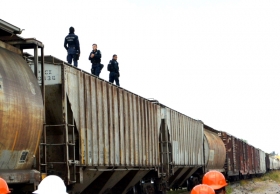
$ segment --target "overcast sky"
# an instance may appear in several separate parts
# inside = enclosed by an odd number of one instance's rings
[[[120,85],[124,88],[146,98],[153,98],[173,109],[199,120],[215,129],[225,131],[239,138],[245,139],[251,144],[267,152],[275,151],[280,154],[280,122],[280,65],[280,1],[272,0],[261,1],[257,0],[211,0],[206,1],[190,0],[126,0],[98,1],[50,0],[46,1],[34,0],[19,1],[0,0],[5,9],[1,9],[0,18],[24,30],[21,36],[26,38],[33,37],[45,43],[45,55],[51,55],[66,61],[66,51],[62,45],[71,25],[75,28],[75,33],[79,36],[81,48],[81,54],[78,67],[86,71],[90,71],[91,64],[88,58],[93,43],[97,43],[102,53],[102,62],[105,66],[99,77],[108,80],[109,74],[106,67],[113,54],[117,54],[120,67]]]

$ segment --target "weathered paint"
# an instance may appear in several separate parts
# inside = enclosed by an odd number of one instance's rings
[[[97,78],[65,65],[64,68],[65,79],[62,84],[65,84],[66,92],[74,115],[74,119],[80,134],[81,163],[90,166],[128,166],[151,167],[159,166],[158,146],[153,146],[159,144],[158,139],[158,135],[160,120],[158,113],[160,110],[159,106],[143,98],[116,86]]]
[[[43,102],[40,88],[34,75],[28,65],[21,56],[17,54],[2,48],[0,48],[0,120],[1,118],[0,127],[1,138],[0,141],[0,171],[6,169],[12,170],[19,169],[24,170],[31,169],[38,144],[39,138],[42,131],[43,121]]]
[[[239,175],[240,167],[240,160],[238,143],[238,139],[235,137],[225,132],[222,132],[222,136],[221,136],[226,148],[227,156],[225,166],[225,168],[228,174],[228,176],[237,176]]]
[[[205,170],[206,172],[212,170],[217,170],[221,172],[225,171],[224,170],[224,165],[226,157],[226,150],[224,144],[222,140],[218,135],[219,132],[217,130],[216,132],[209,130],[206,128],[204,128],[204,145],[205,165]]]
[[[172,165],[177,166],[203,166],[203,146],[202,148],[203,140],[203,124],[199,121],[193,119],[176,111],[166,107],[162,108],[163,113],[161,114],[165,117],[167,124],[168,128],[173,151],[172,152]]]
[[[266,169],[265,158],[265,152],[259,149],[260,163],[260,172],[258,173],[262,174],[266,173]]]

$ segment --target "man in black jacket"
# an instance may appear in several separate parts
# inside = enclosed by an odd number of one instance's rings
[[[101,60],[101,54],[100,50],[97,50],[97,44],[93,44],[92,47],[93,49],[89,56],[89,60],[90,60],[92,64],[91,72],[94,76],[95,75],[99,77],[99,75],[103,66],[100,64]]]
[[[69,30],[69,34],[65,37],[64,46],[68,53],[67,57],[67,61],[70,65],[72,62],[72,58],[74,62],[74,66],[76,67],[78,66],[78,62],[77,61],[79,58],[80,52],[80,48],[78,36],[74,34],[74,30],[75,31],[73,27],[70,27]]]
[[[108,71],[110,71],[109,78],[109,82],[113,83],[115,80],[116,84],[116,85],[120,86],[119,81],[119,77],[120,75],[119,70],[119,66],[117,60],[117,55],[115,54],[114,53],[113,58],[114,59],[110,60],[108,67]]]

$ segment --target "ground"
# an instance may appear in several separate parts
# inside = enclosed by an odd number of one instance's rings
[[[234,184],[230,185],[232,192],[229,193],[232,194],[275,194],[279,193],[280,194],[280,184],[275,181],[269,180],[265,180],[267,181],[251,181],[246,184],[247,185],[238,184]]]
[[[273,172],[267,173],[267,174],[261,177],[256,178],[249,180],[243,180],[237,183],[230,183],[227,187],[227,194],[280,194],[280,171],[275,171]],[[168,192],[168,194],[187,194],[191,193],[183,189],[184,190],[172,191]]]

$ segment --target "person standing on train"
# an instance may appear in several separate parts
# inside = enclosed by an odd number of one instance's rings
[[[213,188],[215,192],[215,194],[226,194],[226,190],[225,188],[227,185],[226,180],[224,176],[221,172],[212,170],[206,173],[203,177],[202,183],[207,185]]]
[[[109,78],[109,82],[114,83],[115,80],[116,84],[116,85],[120,86],[119,81],[120,74],[119,71],[119,66],[117,60],[117,56],[118,55],[114,54],[112,60],[109,61],[111,62],[109,62],[107,70],[110,71]]]
[[[69,30],[69,34],[65,37],[64,46],[67,51],[67,62],[70,64],[72,64],[72,58],[74,62],[74,64],[75,68],[76,67],[78,66],[78,62],[80,54],[80,48],[78,36],[74,34],[75,29],[72,27],[70,27]]]
[[[103,65],[101,63],[101,56],[102,58],[101,51],[99,50],[97,50],[97,44],[93,44],[92,47],[93,49],[89,56],[89,60],[90,60],[92,64],[91,73],[96,76],[99,77],[99,75],[103,67]]]
[[[68,194],[66,190],[66,187],[62,179],[59,177],[55,175],[50,175],[48,176],[42,180],[38,186],[38,187],[39,188],[32,193],[39,194]]]
[[[190,194],[215,194],[215,191],[209,186],[204,184],[201,184],[197,185],[192,189]]]
[[[7,183],[4,179],[0,178],[0,194],[6,194],[10,193],[10,191],[8,187]]]

